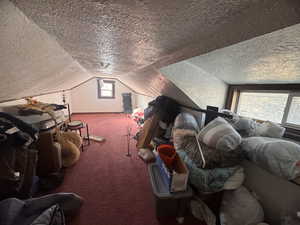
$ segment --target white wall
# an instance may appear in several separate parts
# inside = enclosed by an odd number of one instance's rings
[[[227,91],[228,85],[219,79],[196,66],[186,60],[184,61],[167,66],[160,69],[161,73],[169,79],[179,88],[195,102],[199,107],[204,108],[208,105],[216,106],[220,108],[224,107]]]
[[[153,100],[155,99],[155,97],[145,96],[147,95],[136,94],[136,106],[137,108],[141,108],[144,109],[148,107],[148,103]]]
[[[94,78],[83,84],[73,89],[71,92],[72,111],[73,113],[98,112],[123,112],[122,93],[132,93],[132,105],[134,109],[136,106],[136,97],[134,92],[126,86],[117,80],[115,80],[115,99],[98,99],[98,93],[97,78]],[[110,79],[105,79],[108,80]]]
[[[63,92],[57,92],[59,93],[55,93],[44,95],[34,97],[35,100],[46,103],[59,104],[63,104]],[[0,103],[0,110],[1,112],[1,107],[16,105],[22,104],[26,104],[26,100],[22,99],[19,100],[11,101]],[[71,112],[72,112],[71,99],[71,95],[70,91],[65,91],[66,101],[66,103],[69,103]],[[66,113],[68,113],[66,109],[65,111],[65,115],[69,115]]]

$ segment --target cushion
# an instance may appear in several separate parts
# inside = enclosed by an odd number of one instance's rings
[[[262,208],[258,201],[256,200],[244,186],[242,186],[236,190],[232,191],[224,191],[224,193],[221,205],[220,214],[221,225],[244,225],[257,224],[264,221],[264,213]]]
[[[185,112],[181,112],[176,118],[174,124],[174,128],[185,129],[193,130],[198,131],[199,129],[198,123],[197,122],[195,118],[192,114]]]
[[[220,117],[218,117],[206,125],[199,133],[199,140],[210,147],[215,148],[221,150],[233,150],[237,148],[241,142],[241,137],[239,133],[224,119]]]
[[[300,176],[300,145],[292,142],[280,139],[275,138],[263,137],[250,137],[244,139],[241,145],[242,149],[246,154],[249,159],[257,164],[263,168],[274,174],[287,179],[292,180]]]

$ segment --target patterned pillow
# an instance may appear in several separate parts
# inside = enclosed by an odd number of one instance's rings
[[[215,148],[221,150],[233,150],[237,148],[240,144],[241,142],[241,137],[239,133],[224,119],[220,117],[218,117],[206,125],[199,133],[199,140],[204,143],[210,147]]]
[[[198,123],[197,122],[195,118],[192,114],[185,112],[181,112],[176,118],[174,124],[174,128],[179,129],[185,129],[198,131],[199,129]]]

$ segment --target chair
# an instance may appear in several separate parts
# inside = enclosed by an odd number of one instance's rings
[[[86,135],[87,135],[86,137],[88,141],[88,145],[90,145],[90,141],[89,130],[88,124],[83,122],[79,120],[75,120],[73,121],[72,121],[68,123],[67,124],[67,130],[74,131],[79,131],[80,136],[82,137],[82,133],[81,129],[86,129]],[[84,151],[83,147],[83,143],[82,146],[82,152]]]

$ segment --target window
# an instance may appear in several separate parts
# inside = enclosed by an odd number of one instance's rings
[[[115,98],[115,81],[110,80],[106,80],[98,79],[98,98]]]
[[[240,95],[237,109],[237,113],[242,116],[263,120],[269,120],[273,122],[281,123],[284,113],[285,108],[288,98],[288,93],[279,93],[257,92],[245,92],[240,92]]]
[[[298,128],[300,128],[300,94],[295,93],[286,91],[240,91],[239,95],[238,102],[236,109],[237,114],[243,116],[257,119],[262,120],[268,120],[273,122],[280,123],[283,125]]]
[[[290,101],[289,108],[287,114],[287,118],[286,122],[287,124],[300,126],[300,94],[299,96],[291,95],[290,97]]]

